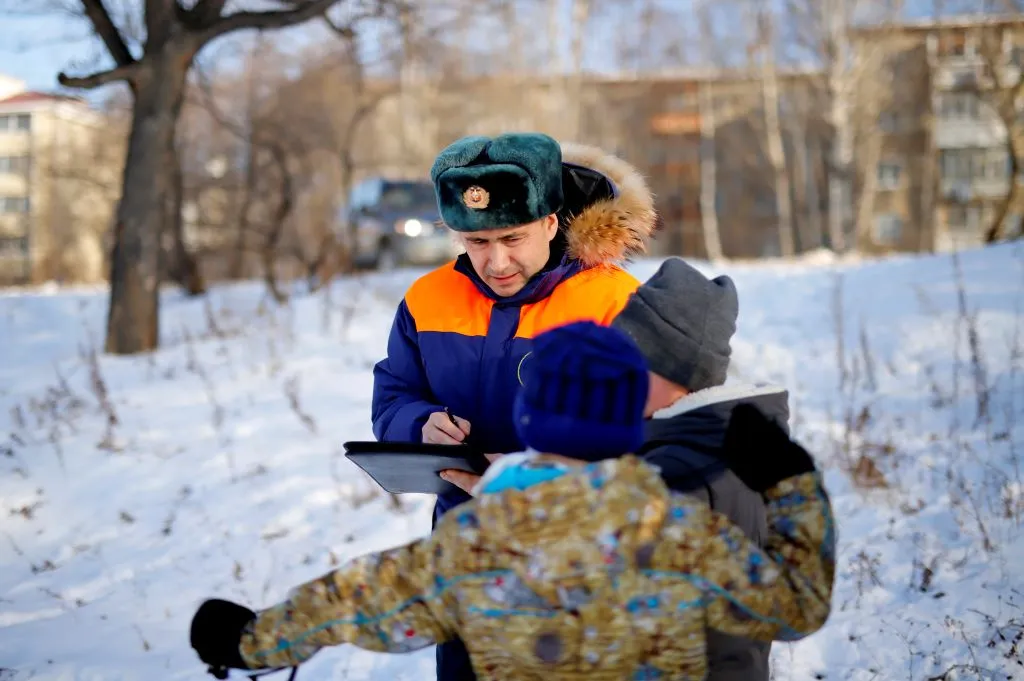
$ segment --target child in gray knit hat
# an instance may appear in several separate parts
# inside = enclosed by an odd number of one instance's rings
[[[748,402],[788,431],[788,396],[785,390],[776,386],[725,385],[732,352],[731,341],[736,331],[739,308],[737,287],[728,275],[709,278],[681,258],[667,258],[655,274],[636,291],[612,324],[633,338],[647,361],[650,379],[646,411],[645,445],[636,453],[657,466],[670,489],[699,496],[741,528],[753,540],[761,542],[767,534],[764,500],[725,466],[721,454],[726,428],[735,406]],[[709,668],[708,681],[768,681],[770,645],[711,632],[708,641]]]
[[[736,286],[728,276],[720,276],[710,280],[680,258],[668,258],[650,279],[639,288],[612,324],[629,334],[642,350],[652,371],[692,392],[723,384],[726,378],[731,352],[730,340],[735,332],[739,308]]]

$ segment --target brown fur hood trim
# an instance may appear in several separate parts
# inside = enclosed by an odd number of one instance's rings
[[[631,257],[646,253],[648,242],[656,227],[656,215],[653,197],[642,174],[629,163],[598,148],[572,143],[561,143],[563,161],[592,169],[604,175],[617,187],[618,197],[596,201],[571,218],[566,228],[569,256],[581,260],[585,266],[624,261]]]

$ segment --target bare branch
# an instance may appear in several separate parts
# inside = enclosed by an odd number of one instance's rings
[[[206,42],[224,34],[239,30],[252,29],[264,30],[289,27],[303,22],[323,14],[339,0],[309,0],[293,9],[261,12],[237,12],[218,20],[202,33],[201,41]]]
[[[988,104],[998,117],[1006,132],[1005,146],[1009,162],[1008,174],[1010,179],[1007,191],[997,205],[991,224],[985,229],[985,243],[992,243],[999,238],[1005,220],[1016,200],[1018,192],[1018,183],[1012,179],[1018,176],[1021,164],[1020,151],[1017,147],[1018,127],[1017,101],[1024,88],[1024,77],[1016,73],[1015,79],[1005,80],[1004,59],[1002,34],[983,31],[980,36],[978,53],[987,72],[975,80],[966,90],[979,101]]]
[[[120,67],[127,66],[135,62],[122,36],[112,20],[101,0],[81,0],[84,11],[115,62]],[[96,87],[92,85],[79,87]]]
[[[145,0],[145,7],[144,11],[145,19],[147,48],[150,49],[154,47],[158,48],[166,42],[171,33],[178,18],[177,10],[181,8],[176,0]]]
[[[67,87],[83,89],[93,89],[116,81],[126,81],[130,84],[133,82],[137,61],[126,65],[119,66],[109,70],[79,77],[69,76],[63,72],[59,73],[57,78],[60,85]]]
[[[346,41],[353,41],[356,37],[356,33],[351,23],[344,25],[338,25],[329,17],[325,14],[323,18],[328,28],[342,39]]]
[[[391,3],[386,0],[378,0],[366,10],[349,17],[346,23],[342,25],[338,24],[325,13],[322,18],[329,29],[347,43],[351,43],[357,36],[355,26],[366,19],[379,19],[386,16],[388,9],[395,7],[400,5],[401,0],[395,3]]]
[[[207,28],[216,22],[226,4],[226,0],[199,0],[193,8],[186,13],[190,21],[194,22],[197,27],[202,28]]]
[[[276,278],[275,267],[275,262],[284,226],[294,207],[296,190],[293,179],[288,166],[288,154],[279,140],[271,140],[267,145],[274,163],[280,172],[280,201],[270,222],[270,229],[262,250],[262,256],[264,271],[264,278],[269,290],[277,302],[281,303],[287,301],[287,295],[281,290]]]

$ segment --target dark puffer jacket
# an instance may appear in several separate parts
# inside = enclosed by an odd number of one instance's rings
[[[688,395],[670,407],[659,412],[648,422],[646,443],[640,453],[644,460],[659,467],[663,478],[670,489],[690,494],[708,502],[712,508],[726,516],[750,538],[763,546],[767,533],[766,507],[762,497],[747,487],[727,468],[718,455],[733,407],[741,403],[751,403],[788,431],[788,392],[776,386],[729,385],[710,388]],[[769,681],[770,644],[708,631],[708,681]]]

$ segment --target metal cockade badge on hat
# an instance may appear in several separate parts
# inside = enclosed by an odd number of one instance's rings
[[[490,196],[488,191],[477,185],[473,185],[464,191],[463,196],[464,203],[470,208],[475,209],[485,209],[489,204],[489,200]]]

